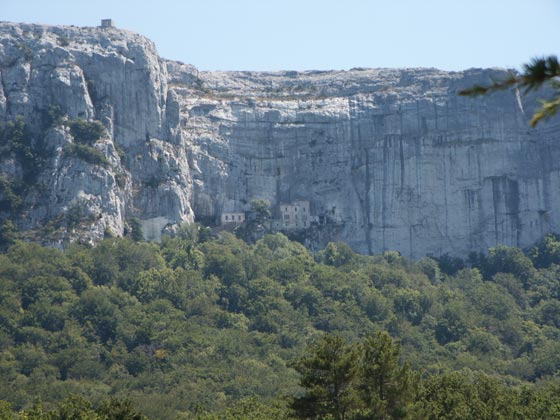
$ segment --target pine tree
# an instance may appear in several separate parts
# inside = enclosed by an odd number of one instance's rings
[[[358,404],[353,383],[355,376],[355,363],[357,356],[355,346],[347,345],[342,338],[334,335],[325,335],[310,346],[309,355],[299,360],[294,367],[301,374],[300,385],[306,389],[306,393],[302,396],[292,400],[291,407],[298,418],[309,419],[325,419],[344,420],[349,418],[348,413]]]
[[[535,126],[542,120],[549,117],[554,116],[560,107],[560,64],[556,56],[551,55],[547,57],[534,58],[530,63],[523,65],[523,71],[521,74],[511,73],[509,77],[501,81],[495,81],[490,85],[484,86],[476,85],[471,88],[460,91],[459,94],[465,96],[475,96],[512,88],[519,88],[524,89],[524,94],[542,87],[543,85],[548,84],[555,92],[553,99],[541,100],[542,106],[537,111],[530,122],[531,126]]]
[[[414,401],[418,378],[407,363],[401,366],[399,362],[400,345],[394,343],[390,336],[385,332],[380,332],[373,336],[367,337],[361,345],[361,358],[358,373],[359,380],[358,385],[360,396],[365,405],[365,410],[360,418],[367,419],[401,419],[406,417],[408,406]]]

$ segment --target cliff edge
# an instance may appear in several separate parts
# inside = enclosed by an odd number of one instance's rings
[[[0,121],[5,122],[0,145],[0,219],[11,219],[23,230],[48,235],[50,241],[84,238],[94,241],[108,234],[122,235],[132,217],[140,221],[148,238],[157,238],[162,230],[197,219],[217,223],[226,216],[245,214],[254,199],[269,200],[273,216],[269,228],[297,234],[313,248],[332,240],[344,241],[363,254],[395,249],[414,259],[429,253],[463,255],[499,244],[527,246],[550,231],[559,231],[560,185],[560,125],[553,121],[533,130],[528,124],[536,100],[510,91],[478,99],[458,97],[459,90],[506,74],[500,69],[472,69],[461,72],[447,72],[434,69],[354,69],[347,71],[269,72],[201,72],[189,65],[159,58],[152,42],[136,34],[112,28],[82,28],[0,23]],[[102,125],[99,136],[84,136],[94,130]],[[294,212],[308,211],[305,220]]]

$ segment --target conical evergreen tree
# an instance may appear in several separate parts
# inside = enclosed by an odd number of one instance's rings
[[[408,363],[401,366],[399,362],[400,346],[394,342],[386,332],[381,332],[373,336],[367,337],[361,345],[361,359],[358,371],[358,387],[360,396],[366,407],[361,418],[366,419],[401,419],[406,417],[409,405],[414,401],[418,380],[417,374],[413,372]]]
[[[303,396],[293,399],[291,407],[298,418],[313,419],[327,419],[344,420],[349,418],[348,414],[357,404],[356,392],[353,386],[355,375],[355,364],[357,357],[356,348],[351,345],[347,345],[343,339],[334,335],[325,335],[311,345],[309,355],[299,360],[294,367],[302,376],[300,380],[301,386],[305,388],[306,392]]]

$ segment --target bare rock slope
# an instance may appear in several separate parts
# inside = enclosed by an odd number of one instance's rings
[[[458,97],[457,90],[504,75],[502,71],[473,69],[462,72],[446,72],[433,69],[353,69],[349,71],[275,72],[200,72],[192,66],[159,58],[153,44],[143,36],[115,29],[56,27],[4,23],[0,25],[0,120],[7,122],[23,115],[31,144],[39,144],[49,152],[35,183],[20,189],[25,196],[17,222],[21,228],[36,229],[50,222],[61,239],[88,236],[97,241],[107,230],[122,235],[127,219],[138,217],[149,237],[156,237],[167,226],[185,222],[216,219],[223,213],[244,212],[254,199],[269,199],[278,218],[279,204],[309,201],[313,226],[298,233],[316,247],[330,240],[342,240],[364,254],[391,249],[412,257],[446,253],[458,255],[500,244],[527,246],[550,231],[559,231],[560,187],[560,126],[553,121],[531,130],[527,124],[536,100],[510,92],[478,99]],[[91,145],[108,160],[101,165],[75,152],[72,124],[81,119],[101,121],[105,134]],[[26,172],[19,152],[4,147],[0,160],[3,184],[15,188]],[[63,118],[54,124],[45,115],[59,108]],[[0,217],[14,217],[5,204]]]

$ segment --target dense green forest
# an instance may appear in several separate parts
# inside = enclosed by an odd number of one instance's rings
[[[157,244],[110,238],[93,247],[75,244],[63,251],[15,241],[0,254],[0,401],[0,417],[7,418],[19,411],[24,418],[141,418],[140,412],[149,418],[218,419],[314,418],[351,419],[434,418],[560,418],[560,240],[552,234],[527,251],[500,246],[462,260],[448,256],[409,261],[392,251],[375,257],[355,254],[345,244],[330,244],[316,255],[280,234],[266,236],[251,245],[227,233],[214,237],[194,224]],[[74,411],[87,413],[82,417],[67,414]]]

